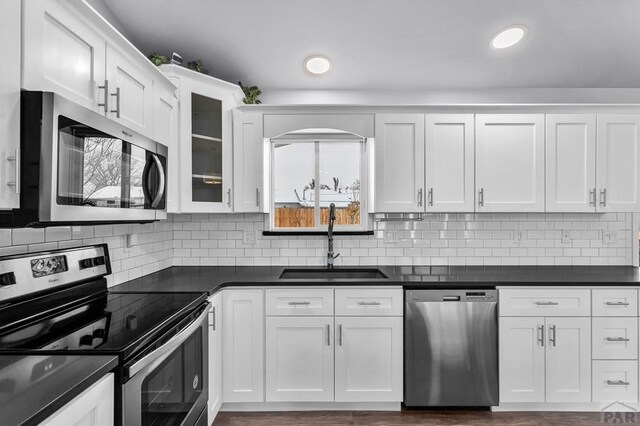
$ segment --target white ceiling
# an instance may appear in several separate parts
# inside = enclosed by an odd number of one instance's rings
[[[180,53],[186,61],[200,57],[213,76],[229,81],[256,84],[265,89],[350,89],[354,90],[540,88],[640,88],[640,0],[134,0],[104,0],[133,42],[144,52]],[[522,43],[511,49],[495,50],[489,47],[490,38],[499,30],[511,24],[525,24],[529,29],[529,35]],[[304,58],[312,54],[322,54],[331,58],[334,67],[329,74],[320,77],[308,75],[303,69]]]

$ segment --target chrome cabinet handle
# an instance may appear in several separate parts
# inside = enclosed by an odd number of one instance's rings
[[[98,87],[99,90],[104,90],[104,102],[102,103],[97,103],[98,107],[102,107],[104,108],[104,112],[106,115],[109,111],[108,103],[109,97],[109,84],[108,80],[105,80],[104,85]]]
[[[549,341],[552,346],[556,347],[556,327],[557,326],[553,325],[549,327],[550,331]]]
[[[418,206],[421,207],[423,203],[423,190],[421,187],[418,191]]]
[[[370,302],[366,302],[362,301],[357,303],[359,304],[357,305],[366,306],[378,306],[382,304],[379,302],[374,302],[376,301]]]
[[[484,205],[484,188],[481,188],[479,191],[478,203],[480,207],[483,207]]]
[[[593,188],[593,189],[589,191],[589,205],[592,206],[596,206],[596,188]]]
[[[558,302],[548,301],[542,302],[538,301],[540,302],[535,302],[536,305],[541,306],[552,306],[559,305],[559,303]]]
[[[613,381],[609,380],[606,381],[607,385],[616,386],[626,386],[630,385],[630,383],[622,380]]]
[[[120,118],[120,102],[121,94],[120,89],[118,86],[115,93],[109,95],[116,98],[116,109],[114,110],[110,110],[110,112],[115,113],[117,118]]]
[[[227,191],[227,203],[228,207],[231,207],[231,191],[230,187]]]
[[[433,206],[434,199],[433,196],[434,191],[433,188],[431,188],[429,189],[428,198],[428,204],[429,206]]]
[[[626,302],[606,302],[605,304],[608,306],[627,306],[630,304]]]
[[[260,205],[260,192],[259,188],[256,188],[256,206],[259,207]]]
[[[544,325],[541,325],[537,327],[539,332],[540,332],[540,337],[537,339],[541,346],[544,347],[544,336],[545,330]]]
[[[627,342],[631,340],[629,338],[617,337],[608,337],[607,336],[606,341],[613,342]]]
[[[305,301],[299,302],[292,301],[287,303],[292,306],[303,306],[310,305],[310,303],[309,301]]]
[[[338,329],[338,345],[341,346],[342,346],[342,334],[343,336],[342,329],[342,324],[339,324]]]
[[[606,207],[606,188],[600,191],[600,206],[605,207]]]
[[[328,324],[326,325],[327,329],[327,345],[330,346],[331,346],[330,339],[330,324]]]
[[[16,194],[20,194],[20,148],[16,148],[13,156],[7,157],[7,161],[14,163],[15,168],[14,177],[14,181],[7,182],[7,185],[13,187]]]

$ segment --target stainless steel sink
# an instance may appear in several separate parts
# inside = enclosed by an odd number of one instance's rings
[[[319,268],[317,269],[284,269],[279,278],[282,279],[384,279],[388,277],[377,268],[349,268],[323,269]]]

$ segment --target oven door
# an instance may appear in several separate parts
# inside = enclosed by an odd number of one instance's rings
[[[165,335],[150,346],[157,348],[126,364],[123,371],[124,376],[130,378],[122,386],[122,424],[128,426],[146,425],[163,426],[195,426],[201,414],[206,409],[208,400],[208,361],[207,352],[208,344],[207,315],[209,304],[201,308],[180,326],[180,331],[171,330],[172,337]]]

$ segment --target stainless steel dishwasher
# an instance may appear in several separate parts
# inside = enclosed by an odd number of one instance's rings
[[[498,405],[498,341],[497,318],[497,290],[405,290],[405,391],[404,398],[406,407],[485,407]]]

